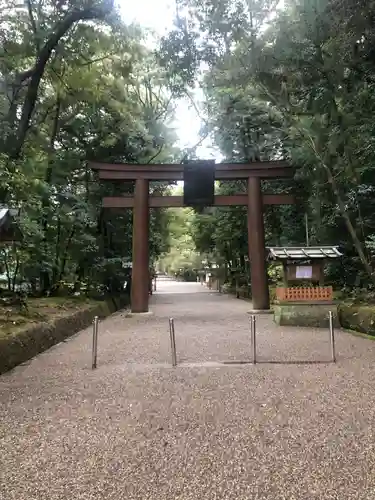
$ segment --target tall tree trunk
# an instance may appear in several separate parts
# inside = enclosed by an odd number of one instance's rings
[[[71,245],[73,237],[75,233],[76,228],[75,223],[74,223],[70,233],[68,239],[62,258],[58,280],[56,284],[58,289],[60,283],[62,280],[65,274],[65,272],[67,260],[69,249]]]
[[[11,291],[12,287],[12,282],[9,265],[8,262],[8,256],[5,249],[3,249],[2,254],[3,252],[4,259],[4,263],[7,279],[8,292],[9,291]]]
[[[46,185],[50,186],[52,181],[53,169],[53,162],[55,150],[55,142],[58,134],[59,126],[59,119],[61,108],[61,100],[59,95],[57,95],[56,102],[55,111],[49,144],[48,159],[48,163],[44,181]],[[42,257],[45,263],[48,259],[48,226],[50,202],[49,192],[44,194],[42,201],[42,219],[41,223],[43,236],[42,243]],[[43,295],[51,289],[51,278],[49,270],[46,269],[42,269],[40,278]]]
[[[17,280],[17,277],[19,269],[20,262],[18,253],[16,252],[15,251],[16,257],[16,264],[13,275],[12,284],[12,292],[15,292]]]
[[[57,226],[57,230],[55,246],[55,255],[53,269],[52,278],[51,289],[56,289],[57,281],[58,281],[59,269],[60,268],[59,264],[60,258],[61,238],[62,228],[61,219],[58,215]]]

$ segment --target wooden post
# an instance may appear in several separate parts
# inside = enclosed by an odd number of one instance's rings
[[[248,237],[249,255],[251,270],[252,302],[254,310],[270,310],[270,305],[268,283],[268,279],[266,267],[265,242],[263,214],[263,208],[261,188],[261,181],[259,177],[248,177]]]
[[[136,179],[135,184],[133,218],[132,264],[133,262],[132,275],[131,307],[132,313],[141,313],[148,312],[149,288],[149,194],[149,181],[145,179]]]

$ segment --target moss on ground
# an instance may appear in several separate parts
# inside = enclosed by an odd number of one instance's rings
[[[27,300],[27,308],[15,305],[11,306],[0,305],[0,338],[16,334],[35,326],[40,323],[51,321],[74,313],[80,310],[96,306],[101,303],[92,299],[77,297],[46,297],[42,298],[31,298]]]
[[[340,322],[343,328],[356,331],[370,336],[375,337],[375,305],[352,304],[344,303],[339,306],[339,316]]]
[[[54,297],[55,298],[29,299],[27,310],[16,307],[11,308],[3,307],[0,314],[4,321],[0,325],[0,374],[5,372],[35,356],[90,325],[95,315],[104,318],[127,304],[127,297],[120,297],[112,298],[106,301],[95,301],[90,299]]]

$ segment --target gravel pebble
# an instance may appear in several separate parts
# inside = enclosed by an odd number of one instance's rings
[[[374,434],[375,392],[373,386],[375,371],[375,342],[337,331],[337,364],[328,363],[330,354],[328,330],[276,327],[270,315],[257,318],[257,346],[260,364],[220,364],[224,361],[246,361],[250,358],[249,303],[210,291],[200,285],[160,281],[152,302],[153,315],[127,318],[123,311],[101,322],[99,332],[98,369],[91,371],[91,329],[85,330],[0,378],[0,500],[58,500],[62,499],[131,500],[246,500],[375,499],[375,443]],[[175,318],[177,352],[180,366],[170,367],[168,319]],[[319,361],[315,364],[292,364],[296,361]]]

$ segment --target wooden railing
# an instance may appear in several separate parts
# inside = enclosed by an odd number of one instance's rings
[[[303,301],[333,301],[333,291],[332,286],[320,286],[318,287],[280,287],[276,288],[276,296],[279,301],[296,301],[294,302]]]

